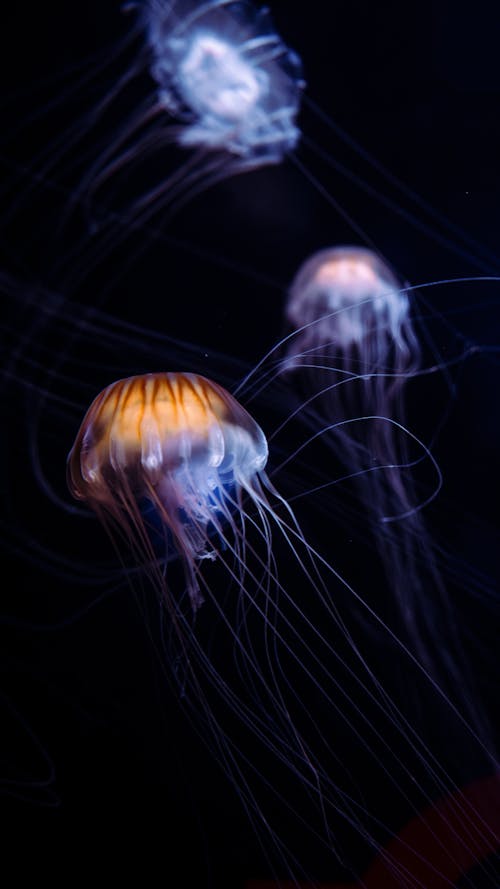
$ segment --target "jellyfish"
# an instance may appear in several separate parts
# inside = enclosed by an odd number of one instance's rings
[[[418,315],[416,290],[400,282],[386,261],[366,247],[343,246],[323,249],[306,259],[292,281],[284,308],[289,333],[284,339],[282,373],[300,396],[298,412],[315,435],[325,439],[338,467],[338,485],[351,486],[357,503],[351,522],[371,535],[373,547],[378,554],[384,578],[380,588],[386,592],[383,614],[398,615],[396,625],[427,669],[486,733],[488,725],[482,719],[477,694],[470,683],[452,603],[439,567],[439,546],[426,526],[425,509],[438,494],[441,486],[440,470],[432,455],[432,448],[416,436],[407,420],[407,386],[417,387],[420,377],[432,376],[437,367],[425,365],[417,331]],[[446,645],[437,627],[444,621],[448,628]],[[430,466],[430,472],[422,472],[422,464]]]
[[[222,537],[221,524],[224,517],[231,530],[236,551],[240,548],[242,534],[232,517],[230,504],[237,503],[241,508],[244,491],[259,505],[266,503],[263,491],[266,481],[263,472],[267,458],[267,442],[259,426],[228,392],[215,383],[194,374],[157,373],[133,377],[113,383],[94,400],[85,417],[68,459],[68,484],[75,497],[88,503],[106,524],[117,525],[133,550],[143,551],[145,564],[156,566],[154,550],[147,531],[147,509],[139,504],[149,503],[165,531],[164,547],[174,546],[182,560],[190,603],[194,611],[201,605],[202,598],[197,577],[199,560],[216,558],[213,539],[218,530]],[[162,573],[157,580],[164,586]]]
[[[299,131],[295,122],[303,86],[299,57],[285,46],[274,28],[267,9],[257,9],[251,3],[227,0],[202,3],[148,0],[136,6],[140,26],[145,36],[144,56],[155,88],[147,108],[132,117],[104,149],[84,180],[83,188],[89,199],[99,198],[102,185],[110,182],[112,195],[121,181],[126,185],[130,168],[161,156],[169,143],[195,151],[171,173],[166,172],[148,189],[127,204],[126,217],[135,228],[146,223],[160,208],[165,219],[200,191],[229,176],[264,165],[279,163],[298,141]]]
[[[300,134],[295,122],[303,83],[300,77],[300,62],[297,56],[285,46],[272,27],[268,8],[257,10],[250,3],[227,0],[199,4],[195,2],[169,3],[150,0],[144,5],[143,16],[152,57],[151,73],[158,86],[158,100],[163,109],[185,124],[177,136],[181,145],[223,150],[247,160],[250,166],[280,161],[285,153],[295,147]]]
[[[131,232],[141,230],[159,214],[163,226],[184,203],[220,180],[244,171],[279,162],[296,146],[300,134],[296,122],[303,85],[299,57],[286,46],[274,28],[268,9],[255,7],[249,0],[173,0],[143,0],[125,7],[136,14],[135,24],[119,46],[109,48],[102,63],[91,63],[81,83],[76,77],[73,91],[69,88],[71,123],[31,164],[37,180],[64,182],[71,192],[65,212],[57,227],[62,233],[83,207],[86,223],[80,246],[100,255],[113,249]],[[91,94],[102,93],[96,104],[85,110],[89,83],[93,85]],[[130,61],[130,44],[136,39],[140,44],[136,60]],[[119,59],[127,67],[117,75],[115,68]],[[145,94],[141,103],[136,98],[141,88]],[[53,99],[48,103],[47,116],[49,120]],[[32,190],[27,186],[26,199],[32,198]],[[16,208],[24,202],[16,195]],[[106,92],[105,85],[108,75],[111,82]],[[132,103],[129,115],[123,110]]]

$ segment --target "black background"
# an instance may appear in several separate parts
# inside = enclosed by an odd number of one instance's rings
[[[78,275],[69,296],[73,316],[94,305],[133,326],[117,344],[108,335],[110,323],[92,337],[83,332],[72,342],[57,321],[63,310],[52,295],[65,289],[64,255],[95,220],[72,215],[67,229],[57,227],[79,175],[64,164],[84,156],[87,135],[39,182],[37,155],[94,105],[100,86],[74,90],[74,63],[115,44],[130,26],[116,3],[93,1],[82,6],[50,2],[10,10],[4,23],[2,62],[5,86],[2,168],[5,175],[2,263],[7,307],[7,359],[3,478],[6,507],[0,692],[5,726],[0,789],[13,863],[42,875],[71,879],[83,868],[116,882],[137,866],[143,885],[243,888],[246,879],[270,876],[265,861],[233,791],[187,724],[166,683],[149,632],[158,615],[151,600],[145,618],[124,583],[96,524],[64,513],[39,484],[43,478],[67,505],[63,465],[81,416],[95,393],[117,376],[161,369],[197,370],[231,387],[277,341],[282,331],[284,291],[302,259],[321,246],[360,241],[347,223],[289,162],[229,179],[200,195],[167,224],[166,238],[135,232],[88,277]],[[464,12],[451,3],[274,2],[272,10],[278,32],[302,57],[308,97],[389,170],[490,253],[469,246],[399,192],[304,106],[299,126],[331,156],[380,191],[396,208],[385,207],[302,148],[299,157],[402,275],[413,284],[499,272],[500,69],[496,57],[500,20],[489,4],[468,4]],[[446,415],[446,426],[436,446],[445,479],[444,497],[459,518],[451,529],[439,528],[469,564],[494,575],[498,436],[498,373],[492,348],[466,361],[457,399],[446,414],[445,389],[412,406],[417,427],[427,433]],[[463,341],[493,348],[498,342],[498,286],[473,282],[455,287],[436,286],[427,293],[433,309],[444,313],[459,333],[443,335],[437,348],[459,352]],[[485,656],[476,670],[489,672],[485,688],[495,718],[495,652],[489,649],[498,612],[490,598],[478,648]],[[273,421],[273,400],[255,408],[264,428]],[[144,74],[126,98],[138,101],[151,85]],[[51,409],[40,399],[40,388],[68,400]],[[48,317],[30,303],[34,293],[55,311]],[[152,342],[134,324],[172,338]],[[148,174],[161,175],[163,160],[160,154]],[[322,879],[349,879],[340,868]],[[430,222],[438,234],[429,238],[421,228]],[[109,70],[101,82],[104,93],[112,82]],[[11,201],[21,201],[9,216]]]

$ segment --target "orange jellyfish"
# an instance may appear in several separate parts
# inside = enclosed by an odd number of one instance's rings
[[[274,489],[265,472],[268,454],[267,440],[258,424],[233,396],[216,383],[193,373],[152,373],[116,381],[98,395],[87,412],[68,458],[68,484],[75,497],[88,503],[115,539],[122,539],[158,591],[169,622],[160,628],[161,644],[166,644],[165,673],[180,693],[181,702],[194,727],[234,785],[253,826],[268,832],[263,847],[287,874],[304,867],[280,835],[284,824],[308,837],[323,860],[343,862],[345,838],[357,834],[373,855],[380,844],[371,826],[382,821],[359,792],[359,774],[380,775],[377,786],[418,810],[431,797],[429,788],[444,786],[435,758],[378,678],[377,670],[366,660],[352,632],[351,607],[358,604],[398,649],[400,669],[420,676],[421,668],[406,646],[304,535],[286,500]],[[429,687],[446,713],[449,725],[464,727],[451,698],[433,682]],[[213,585],[201,563],[215,558],[222,568],[221,582]],[[178,594],[172,555],[178,555],[184,571],[186,595]],[[356,768],[345,767],[338,749],[351,740]],[[401,746],[421,769],[418,780],[410,767],[402,767]],[[347,601],[337,594],[341,588],[348,593]],[[340,825],[340,841],[333,829]],[[460,813],[466,825],[468,812]]]
[[[154,542],[156,530],[150,514],[160,520],[166,553],[172,544],[183,562],[191,605],[195,611],[202,602],[197,566],[199,560],[217,556],[214,539],[224,517],[233,530],[236,547],[240,531],[232,517],[233,507],[240,504],[244,491],[259,503],[263,500],[262,477],[268,454],[266,438],[258,425],[241,405],[221,386],[201,376],[189,373],[151,373],[120,380],[110,385],[97,396],[87,412],[68,458],[67,479],[73,497],[86,501],[109,530],[118,529],[144,564],[164,588],[163,570],[159,567]]]

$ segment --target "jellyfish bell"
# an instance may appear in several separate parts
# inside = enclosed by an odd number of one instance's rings
[[[290,287],[285,307],[285,316],[293,333],[287,342],[287,366],[321,363],[328,354],[337,356],[341,364],[357,360],[359,374],[372,371],[377,362],[381,370],[389,349],[396,348],[398,367],[409,366],[416,367],[418,363],[418,343],[411,327],[409,297],[407,290],[398,280],[385,261],[368,248],[355,246],[321,249],[303,263],[296,274]]]
[[[133,377],[115,382],[98,395],[87,412],[68,459],[68,484],[73,495],[89,504],[105,522],[110,519],[121,528],[136,551],[145,550],[146,561],[154,562],[154,553],[139,504],[149,501],[183,561],[191,604],[196,611],[202,601],[195,564],[201,559],[215,557],[213,537],[223,520],[229,522],[237,541],[238,529],[232,515],[234,504],[241,504],[244,491],[258,501],[262,496],[263,471],[267,460],[267,442],[261,429],[244,408],[221,386],[195,374],[157,373]]]
[[[152,56],[151,73],[158,86],[158,98],[163,108],[186,123],[179,135],[179,144],[202,146],[224,150],[247,159],[253,165],[281,160],[285,152],[295,148],[300,132],[295,123],[303,83],[300,76],[300,62],[297,56],[285,46],[273,28],[268,9],[255,9],[251,3],[231,0],[212,0],[204,3],[188,2],[167,3],[151,0],[143,6],[142,15]]]

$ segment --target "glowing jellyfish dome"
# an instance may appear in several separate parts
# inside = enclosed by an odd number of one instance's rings
[[[268,9],[258,9],[249,2],[242,1],[165,3],[158,0],[148,0],[142,13],[153,58],[151,73],[158,85],[158,100],[166,110],[186,124],[179,135],[180,144],[223,149],[258,163],[277,161],[296,145],[300,133],[295,123],[303,85],[300,60],[297,55],[286,47],[273,28]]]
[[[287,320],[296,333],[287,343],[289,362],[314,362],[319,354],[318,362],[325,358],[325,354],[335,355],[346,364],[357,359],[357,373],[370,372],[377,361],[381,369],[390,344],[398,354],[398,367],[403,367],[411,351],[418,353],[418,344],[411,330],[409,318],[409,296],[385,261],[372,251],[362,247],[350,246],[323,249],[304,262],[291,284],[285,311]]]
[[[225,521],[238,541],[238,531],[231,510],[240,503],[243,490],[259,500],[259,477],[267,460],[267,442],[258,425],[228,392],[215,383],[194,374],[157,373],[121,380],[108,387],[94,400],[85,417],[68,459],[68,482],[74,497],[87,501],[105,523],[110,520],[123,531],[132,549],[142,550],[145,563],[154,566],[156,558],[139,504],[146,502],[153,507],[164,530],[164,562],[172,542],[184,562],[191,606],[195,609],[203,602],[196,577],[196,564],[200,559],[217,557],[211,539]]]

